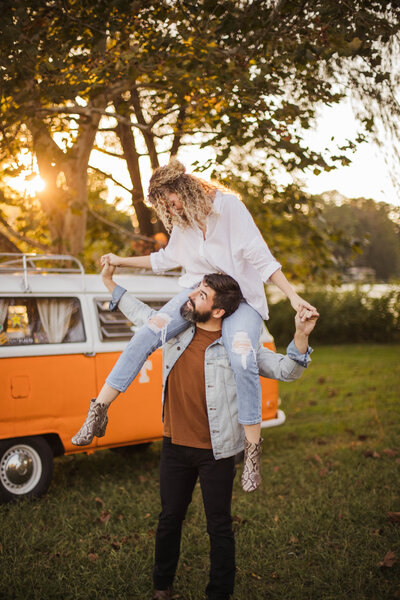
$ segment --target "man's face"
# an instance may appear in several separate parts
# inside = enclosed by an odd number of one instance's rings
[[[212,314],[214,299],[215,295],[215,291],[203,282],[201,282],[198,287],[189,294],[189,300],[184,304],[182,306],[180,310],[182,316],[187,320],[194,323],[205,323],[211,318]]]

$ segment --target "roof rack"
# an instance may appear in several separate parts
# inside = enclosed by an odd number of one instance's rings
[[[84,289],[84,278],[85,272],[82,264],[75,256],[66,255],[46,254],[42,255],[31,253],[0,253],[0,274],[11,273],[15,275],[21,274],[23,278],[24,291],[30,291],[28,276],[31,274],[56,273],[61,274],[80,274],[82,283],[82,289]],[[70,267],[63,265],[59,266],[56,264],[64,261],[76,264],[76,267]],[[41,261],[43,266],[38,265]]]

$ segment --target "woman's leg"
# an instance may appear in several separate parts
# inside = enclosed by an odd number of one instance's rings
[[[181,292],[167,303],[164,307],[151,317],[149,321],[136,332],[114,366],[96,399],[91,400],[88,414],[81,428],[72,438],[72,443],[79,446],[90,444],[94,436],[100,437],[104,436],[108,420],[107,409],[112,401],[116,399],[120,392],[124,392],[139,372],[148,356],[168,340],[184,330],[189,326],[189,322],[182,317],[180,313],[181,306],[186,301],[191,290],[189,289]]]
[[[262,319],[258,312],[246,303],[242,302],[233,314],[222,321],[222,337],[236,381],[238,406],[238,421],[244,425],[256,425],[261,423],[261,388],[256,355],[261,333]]]
[[[242,476],[242,486],[245,491],[254,491],[261,481],[260,472],[260,461],[262,440],[260,436],[261,430],[261,388],[256,354],[261,332],[262,319],[258,312],[243,301],[234,313],[223,321],[222,330],[223,341],[229,357],[232,369],[234,373],[237,390],[238,412],[238,420],[244,427],[246,440],[245,447],[244,470]]]
[[[185,289],[172,299],[163,307],[144,325],[136,332],[122,353],[106,380],[106,384],[115,390],[117,394],[125,391],[139,372],[148,356],[170,339],[181,332],[188,328],[190,323],[180,315],[180,307],[187,301],[191,289]],[[104,402],[99,393],[98,402]]]

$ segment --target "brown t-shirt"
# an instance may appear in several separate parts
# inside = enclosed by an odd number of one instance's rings
[[[221,336],[221,331],[208,331],[197,327],[194,336],[190,344],[176,362],[169,375],[164,408],[164,436],[171,438],[174,444],[208,449],[212,448],[206,402],[204,364],[205,352],[206,348]]]

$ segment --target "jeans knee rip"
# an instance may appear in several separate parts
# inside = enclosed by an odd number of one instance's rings
[[[171,321],[172,317],[166,313],[159,312],[148,320],[148,327],[156,334],[161,333],[161,343],[162,345],[166,342],[167,329],[168,325]]]
[[[247,370],[247,357],[251,351],[252,355],[256,361],[256,353],[252,345],[249,337],[246,331],[238,331],[234,336],[232,347],[232,352],[241,356],[241,360],[243,369]]]

